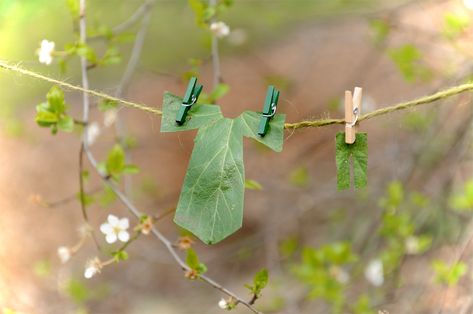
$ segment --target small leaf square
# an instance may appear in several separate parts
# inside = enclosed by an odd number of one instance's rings
[[[351,166],[350,159],[353,161],[353,166],[354,186],[358,189],[366,187],[367,183],[367,164],[368,156],[367,133],[357,133],[355,143],[351,144],[345,144],[345,133],[341,132],[336,135],[336,155],[337,177],[337,185],[339,190],[349,189],[351,180],[350,173]]]

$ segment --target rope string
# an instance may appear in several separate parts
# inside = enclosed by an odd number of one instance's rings
[[[19,73],[23,75],[31,77],[52,83],[56,84],[65,88],[86,93],[90,95],[116,102],[121,103],[129,107],[148,112],[158,115],[163,115],[161,110],[144,105],[136,103],[119,98],[97,91],[83,88],[79,86],[71,84],[67,82],[59,80],[43,75],[39,73],[22,68],[16,65],[9,64],[2,60],[0,60],[0,68],[11,71]]]
[[[25,69],[17,65],[12,65],[0,59],[0,68],[45,81],[56,84],[64,88],[83,92],[93,96],[117,102],[129,107],[158,115],[162,115],[162,110],[137,103],[118,98],[98,91],[88,89],[46,76],[30,70]],[[431,103],[473,90],[473,83],[467,83],[446,89],[433,94],[379,109],[363,115],[357,121],[363,121],[398,111],[409,109],[418,106]],[[320,119],[316,120],[310,120],[284,124],[285,129],[297,129],[309,127],[319,127],[336,124],[345,124],[345,119]]]

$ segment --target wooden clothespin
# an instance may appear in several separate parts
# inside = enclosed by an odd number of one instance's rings
[[[203,88],[203,86],[197,83],[197,77],[192,77],[189,82],[183,100],[182,104],[180,108],[176,117],[176,123],[179,125],[183,125],[186,120],[187,114],[190,109],[192,105],[196,103],[201,92]]]
[[[269,127],[269,123],[272,118],[276,113],[277,106],[280,92],[273,86],[271,84],[268,88],[264,105],[262,115],[259,126],[258,133],[261,137],[265,136],[267,132]]]
[[[345,144],[353,144],[356,139],[356,134],[358,127],[358,119],[361,115],[362,93],[362,88],[356,86],[354,90],[353,97],[351,91],[346,91],[345,94]]]

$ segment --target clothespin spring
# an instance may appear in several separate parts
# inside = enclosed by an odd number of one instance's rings
[[[356,108],[354,108],[353,113],[355,116],[355,117],[354,121],[350,123],[346,123],[346,126],[349,127],[354,127],[356,124],[358,120],[359,116],[359,111],[358,107]]]
[[[267,114],[263,113],[262,116],[263,117],[271,118],[275,115],[277,110],[277,106],[276,103],[273,102],[271,105],[271,110],[273,111],[269,114]]]
[[[187,104],[183,102],[181,105],[183,107],[190,107],[196,103],[197,101],[197,97],[194,95],[192,95],[191,102],[188,104]]]

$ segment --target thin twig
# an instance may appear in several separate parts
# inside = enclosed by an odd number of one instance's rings
[[[149,13],[156,3],[156,0],[147,0],[135,10],[135,11],[128,19],[112,28],[112,35],[118,35],[126,31],[131,28],[140,21],[140,20],[145,14]],[[88,40],[94,40],[101,39],[105,36],[99,34],[97,35],[88,37]]]
[[[68,203],[77,200],[77,193],[73,193],[75,194],[64,197],[61,199],[51,202],[46,202],[46,207],[51,208],[57,207]],[[101,187],[97,187],[93,189],[92,189],[89,191],[83,193],[89,194],[89,195],[97,193],[100,191],[101,191]]]
[[[87,215],[87,211],[85,202],[83,170],[83,159],[84,151],[87,146],[87,141],[88,119],[89,103],[88,94],[84,93],[83,98],[84,105],[83,120],[82,120],[84,129],[82,139],[82,141],[79,153],[79,175],[80,197],[80,201],[83,218],[88,225],[90,225],[89,220]],[[80,34],[80,38],[81,42],[85,44],[86,36],[86,31],[85,27],[86,23],[85,18],[85,0],[80,0],[80,15],[79,22]],[[81,68],[83,79],[83,88],[88,89],[89,87],[87,76],[87,61],[85,57],[81,57]],[[91,236],[98,250],[100,251],[100,246],[95,235],[95,233],[92,229]]]
[[[217,38],[216,34],[212,33],[211,36],[211,55],[212,59],[213,79],[213,88],[215,88],[221,81],[220,59],[219,57],[218,36]],[[216,9],[217,4],[217,0],[209,0],[209,4],[212,8]],[[215,17],[213,17],[211,21],[211,22],[215,22]]]
[[[177,208],[173,207],[171,208],[170,208],[162,213],[155,215],[153,218],[154,221],[158,221],[162,219],[170,214],[175,212]]]
[[[125,31],[134,25],[139,21],[142,16],[149,14],[149,13],[155,4],[157,0],[149,0],[147,1],[146,1],[135,11],[133,15],[131,15],[129,19],[122,23],[114,27],[112,31],[115,34],[119,34]]]
[[[16,65],[12,65],[4,61],[0,60],[0,68],[16,72],[28,76],[53,83],[68,89],[73,90],[80,91],[86,94],[121,103],[132,108],[140,110],[158,115],[162,115],[162,110],[118,98],[101,92],[78,86],[59,80],[22,68]],[[473,90],[473,83],[468,83],[446,89],[433,94],[379,109],[361,116],[357,121],[362,121],[374,118],[383,115],[412,108],[417,106],[431,103]],[[297,129],[309,127],[319,127],[336,124],[345,124],[344,119],[320,119],[316,120],[310,120],[292,123],[287,123],[284,125],[285,129]]]
[[[154,1],[147,1],[141,6],[147,8],[146,13],[144,13],[140,28],[136,36],[128,63],[115,93],[115,97],[121,98],[124,92],[125,88],[129,83],[137,67],[145,40],[146,32],[149,26],[151,14],[151,8],[154,4]],[[125,140],[127,131],[126,125],[122,118],[120,111],[116,111],[116,115],[115,128],[117,136],[122,144]],[[131,176],[125,174],[124,179],[124,189],[127,196],[131,197]],[[127,163],[131,163],[131,156],[125,146],[125,159]]]
[[[83,218],[86,221],[88,221],[88,217],[86,207],[85,195],[84,186],[84,175],[83,158],[84,146],[85,145],[81,144],[79,152],[79,196]]]

